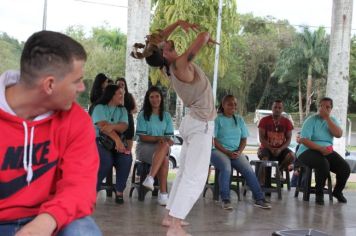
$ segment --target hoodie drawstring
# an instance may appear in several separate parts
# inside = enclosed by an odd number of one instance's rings
[[[24,120],[23,123],[25,136],[24,139],[24,147],[23,164],[24,168],[27,173],[26,182],[27,180],[28,185],[29,185],[33,177],[32,162],[33,145],[34,133],[34,127],[35,126],[31,127],[30,139],[29,148],[28,162],[27,160],[27,156],[28,138],[28,127],[26,122]]]

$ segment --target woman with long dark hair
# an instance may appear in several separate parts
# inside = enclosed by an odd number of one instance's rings
[[[115,85],[108,85],[105,89],[103,94],[95,104],[92,114],[92,119],[96,129],[96,140],[100,158],[100,165],[98,173],[97,191],[100,191],[100,186],[103,180],[107,175],[112,167],[114,166],[116,170],[116,202],[120,204],[123,203],[123,194],[130,171],[132,162],[132,155],[125,152],[126,148],[124,142],[119,135],[126,131],[128,124],[128,117],[126,109],[122,106],[124,95],[124,90]],[[101,132],[110,137],[115,142],[115,146],[114,150],[109,150],[99,141],[100,133]]]
[[[137,112],[136,103],[134,98],[131,93],[129,93],[126,81],[124,78],[118,77],[115,82],[119,87],[124,89],[125,91],[124,101],[124,105],[128,113],[128,128],[124,133],[127,143],[127,153],[131,153],[133,144],[133,139],[135,132],[133,114]]]
[[[100,73],[96,75],[96,76],[93,83],[90,94],[90,101],[89,114],[91,114],[94,108],[94,105],[97,101],[102,95],[105,88],[108,84],[108,78],[105,74],[101,73]]]
[[[149,173],[143,184],[147,189],[154,190],[154,177],[157,176],[160,184],[160,192],[158,198],[158,203],[161,205],[166,205],[168,200],[167,185],[167,181],[169,161],[169,154],[170,146],[174,144],[171,138],[173,135],[173,124],[172,119],[169,113],[164,111],[164,104],[162,92],[158,87],[152,87],[146,92],[142,110],[138,115],[137,120],[137,128],[136,133],[139,137],[136,149],[136,156],[138,160],[151,164],[151,168]]]
[[[255,201],[255,206],[265,209],[270,209],[271,207],[266,201],[256,176],[247,158],[243,153],[245,147],[247,142],[248,130],[243,119],[240,115],[235,114],[237,109],[237,103],[236,98],[232,95],[226,95],[222,100],[219,108],[218,109],[218,115],[215,121],[215,128],[214,147],[211,154],[211,163],[220,171],[219,178],[220,193],[222,201],[222,208],[226,210],[232,210],[233,208],[230,201],[230,180],[232,168],[236,169],[246,180],[247,184],[251,190]]]

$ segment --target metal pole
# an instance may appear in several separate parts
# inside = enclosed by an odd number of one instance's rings
[[[44,0],[44,4],[43,17],[43,23],[42,30],[46,30],[47,13],[47,0]]]
[[[351,119],[347,118],[348,124],[349,122],[348,132],[348,136],[347,145],[350,146],[351,146],[351,139],[352,135],[351,137],[352,132],[351,134],[352,130],[352,124]]]
[[[216,103],[217,84],[218,73],[219,57],[219,53],[220,45],[218,44],[216,45],[215,56],[214,70],[213,83],[213,92],[214,102]],[[221,26],[222,8],[222,0],[219,0],[218,18],[217,25],[217,30],[216,41],[219,42],[220,42]]]

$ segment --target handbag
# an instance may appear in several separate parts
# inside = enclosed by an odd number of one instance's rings
[[[112,138],[100,131],[99,134],[99,142],[103,147],[109,151],[114,151],[116,146],[116,144],[114,140]]]
[[[111,137],[100,131],[99,132],[99,142],[103,147],[109,151],[114,151],[116,146],[116,144],[114,140]],[[113,112],[112,110],[109,120],[113,121],[113,117],[115,113],[116,109],[116,106]]]

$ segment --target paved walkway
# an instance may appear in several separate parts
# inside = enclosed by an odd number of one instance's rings
[[[220,203],[214,202],[209,191],[206,198],[200,198],[186,220],[192,224],[185,229],[194,236],[237,236],[266,236],[270,235],[275,231],[285,229],[305,229],[312,228],[326,232],[331,235],[340,236],[356,236],[356,192],[349,191],[345,191],[345,195],[349,202],[346,204],[340,204],[334,199],[333,203],[329,203],[328,198],[325,198],[325,206],[316,205],[314,195],[311,196],[310,202],[303,202],[301,194],[298,198],[294,198],[294,188],[290,192],[283,190],[283,199],[279,201],[274,193],[271,198],[272,210],[265,210],[254,207],[250,191],[239,203],[236,196],[232,191],[232,200],[234,207],[234,211],[226,211],[221,208]],[[116,205],[113,198],[106,198],[105,191],[100,191],[98,198],[97,207],[94,217],[98,224],[101,228],[105,236],[118,236],[122,235],[129,236],[156,236],[165,235],[166,228],[160,226],[160,222],[164,214],[165,209],[157,204],[156,198],[148,194],[144,202],[137,201],[137,192],[131,200],[126,195],[124,205]]]

